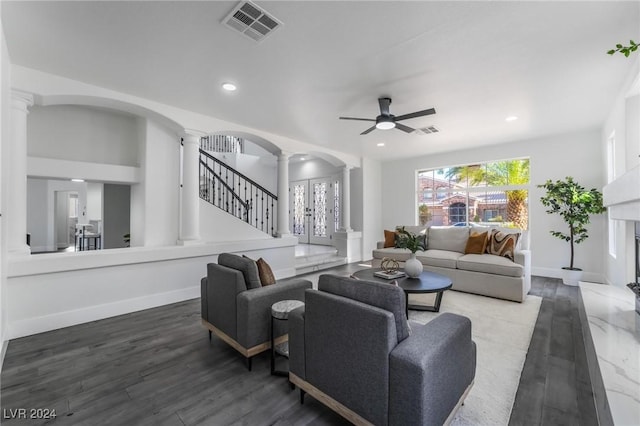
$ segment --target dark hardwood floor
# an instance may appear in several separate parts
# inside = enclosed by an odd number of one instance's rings
[[[252,372],[247,371],[243,359],[231,348],[215,337],[210,343],[200,322],[199,299],[175,304],[13,340],[9,343],[1,377],[2,424],[109,425],[332,425],[347,424],[343,419],[310,397],[300,406],[298,391],[292,391],[285,378],[269,375],[269,354],[264,353],[254,358]],[[594,418],[589,407],[589,385],[578,314],[577,289],[565,287],[556,280],[535,278],[533,293],[544,298],[523,372],[510,423],[514,425],[592,424]],[[16,409],[25,409],[28,417],[31,409],[56,410],[56,419],[9,419]],[[330,269],[335,273],[351,272],[361,268],[355,264]]]

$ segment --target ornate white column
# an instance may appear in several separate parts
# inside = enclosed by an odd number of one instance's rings
[[[199,157],[200,137],[188,134],[183,137],[182,174],[181,201],[181,217],[180,238],[178,243],[184,245],[198,242],[200,240],[199,229],[200,222],[199,193]]]
[[[340,200],[341,212],[341,232],[349,232],[353,231],[350,225],[350,171],[352,167],[345,165],[343,168],[342,191],[342,199]]]
[[[25,255],[30,254],[30,247],[26,244],[27,224],[27,116],[29,112],[28,108],[33,105],[33,95],[19,90],[11,90],[11,108],[10,139],[8,145],[8,175],[11,182],[8,186],[7,218],[8,222],[8,252],[12,255]]]
[[[289,223],[289,161],[290,153],[282,151],[278,156],[278,184],[277,221],[277,235],[280,237],[290,236]]]

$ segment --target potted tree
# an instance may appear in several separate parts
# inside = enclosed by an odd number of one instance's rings
[[[550,230],[551,235],[570,243],[570,262],[568,267],[563,267],[563,282],[568,285],[578,285],[583,270],[574,266],[575,244],[579,244],[588,238],[588,232],[585,226],[590,222],[590,214],[600,214],[606,211],[603,205],[602,193],[595,189],[587,190],[569,177],[564,180],[548,181],[537,187],[546,189],[546,195],[540,198],[543,205],[547,208],[546,212],[550,214],[559,214],[568,226],[568,233]]]
[[[397,229],[398,236],[397,243],[397,247],[402,248],[408,248],[411,252],[411,257],[405,261],[405,273],[412,278],[417,278],[423,272],[423,264],[415,257],[417,250],[425,250],[424,243],[424,235],[416,235],[405,230],[404,226]]]

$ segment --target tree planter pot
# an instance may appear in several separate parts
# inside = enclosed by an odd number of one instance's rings
[[[577,268],[571,269],[564,267],[562,270],[562,277],[564,285],[574,286],[578,286],[580,280],[582,275],[582,270]]]
[[[416,259],[415,253],[412,253],[410,258],[405,262],[405,266],[404,268],[405,272],[409,277],[413,278],[417,278],[421,274],[423,270],[423,266],[421,262]]]

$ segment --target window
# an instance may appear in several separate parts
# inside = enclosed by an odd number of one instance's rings
[[[449,208],[449,216],[451,224],[462,223],[466,223],[467,211],[467,206],[463,203],[458,202],[453,204]]]
[[[615,132],[614,130],[607,140],[607,182],[610,183],[616,178],[615,155]],[[616,221],[610,218],[608,213],[608,250],[611,257],[616,258],[617,244],[617,228]]]
[[[417,174],[419,192],[417,198],[418,212],[417,210],[418,222],[430,225],[452,225],[465,222],[488,225],[495,224],[523,229],[528,229],[528,198],[530,182],[529,177],[530,161],[526,158],[445,167],[421,171]]]

